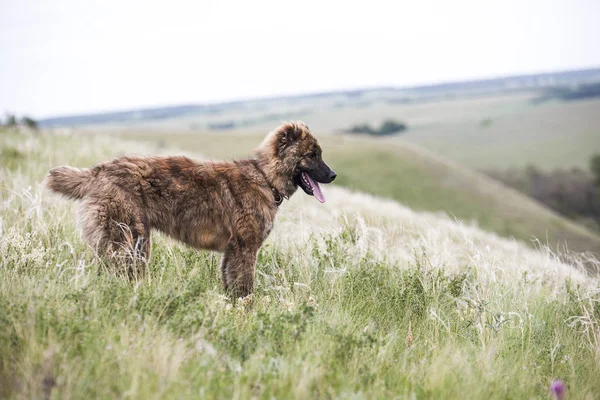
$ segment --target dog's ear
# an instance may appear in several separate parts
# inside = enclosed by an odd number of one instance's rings
[[[278,130],[277,139],[279,146],[280,150],[291,144],[295,142],[301,138],[303,134],[303,128],[299,123],[289,122],[291,123],[286,123],[280,126]]]
[[[291,146],[293,144],[311,134],[310,133],[307,126],[301,122],[289,122],[279,126],[277,129],[270,132],[265,138],[260,146],[256,151],[258,154],[267,154],[282,157]]]

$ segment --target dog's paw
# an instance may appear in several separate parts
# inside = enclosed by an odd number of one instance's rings
[[[238,304],[244,308],[246,310],[250,309],[252,306],[254,302],[254,296],[252,293],[248,295],[247,296],[238,298]]]

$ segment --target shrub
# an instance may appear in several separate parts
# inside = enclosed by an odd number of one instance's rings
[[[596,229],[600,229],[600,155],[595,155],[591,161],[591,167],[592,173],[578,168],[566,169],[561,169],[545,172],[534,166],[529,166],[523,169],[512,168],[504,171],[487,171],[488,175],[534,198],[553,210]]]
[[[13,127],[17,125],[17,121],[15,115],[11,114],[7,114],[6,121],[6,126],[11,127]]]
[[[27,116],[23,116],[21,119],[21,124],[29,128],[34,129],[34,130],[38,128],[38,122],[33,119]]]
[[[236,125],[234,121],[224,121],[226,122],[210,123],[208,124],[208,128],[211,130],[225,130],[234,129]]]
[[[600,154],[593,155],[590,161],[590,169],[594,177],[595,182],[597,186],[600,186]]]
[[[377,136],[383,136],[395,134],[402,132],[407,129],[407,125],[405,123],[392,120],[387,120],[382,123],[382,125],[377,129],[372,128],[369,124],[362,124],[356,125],[345,131],[349,133],[363,134],[367,134]]]
[[[398,133],[403,131],[407,129],[406,125],[404,123],[391,120],[386,120],[379,129],[379,135],[388,135]]]
[[[367,124],[363,124],[361,125],[357,125],[351,128],[346,132],[350,133],[358,133],[375,134],[375,131]]]

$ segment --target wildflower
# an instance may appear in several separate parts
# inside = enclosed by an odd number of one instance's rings
[[[559,400],[563,400],[565,399],[565,395],[566,389],[564,382],[561,380],[555,380],[551,383],[550,388],[550,393],[553,398]]]

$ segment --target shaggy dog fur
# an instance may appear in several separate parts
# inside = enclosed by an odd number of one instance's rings
[[[221,266],[223,282],[226,290],[236,297],[245,296],[253,292],[254,270],[257,251],[270,232],[279,206],[284,198],[289,198],[300,186],[308,195],[314,195],[321,203],[325,200],[318,183],[330,183],[337,175],[323,162],[320,145],[305,124],[293,122],[284,124],[268,135],[257,150],[255,158],[232,162],[197,162],[185,157],[149,157],[127,156],[103,163],[89,169],[81,169],[65,166],[50,170],[46,183],[51,190],[81,202],[79,219],[85,241],[101,256],[123,261],[133,277],[142,272],[150,258],[152,228],[156,229],[195,248],[224,252]],[[140,264],[144,267],[140,273],[135,266]]]

